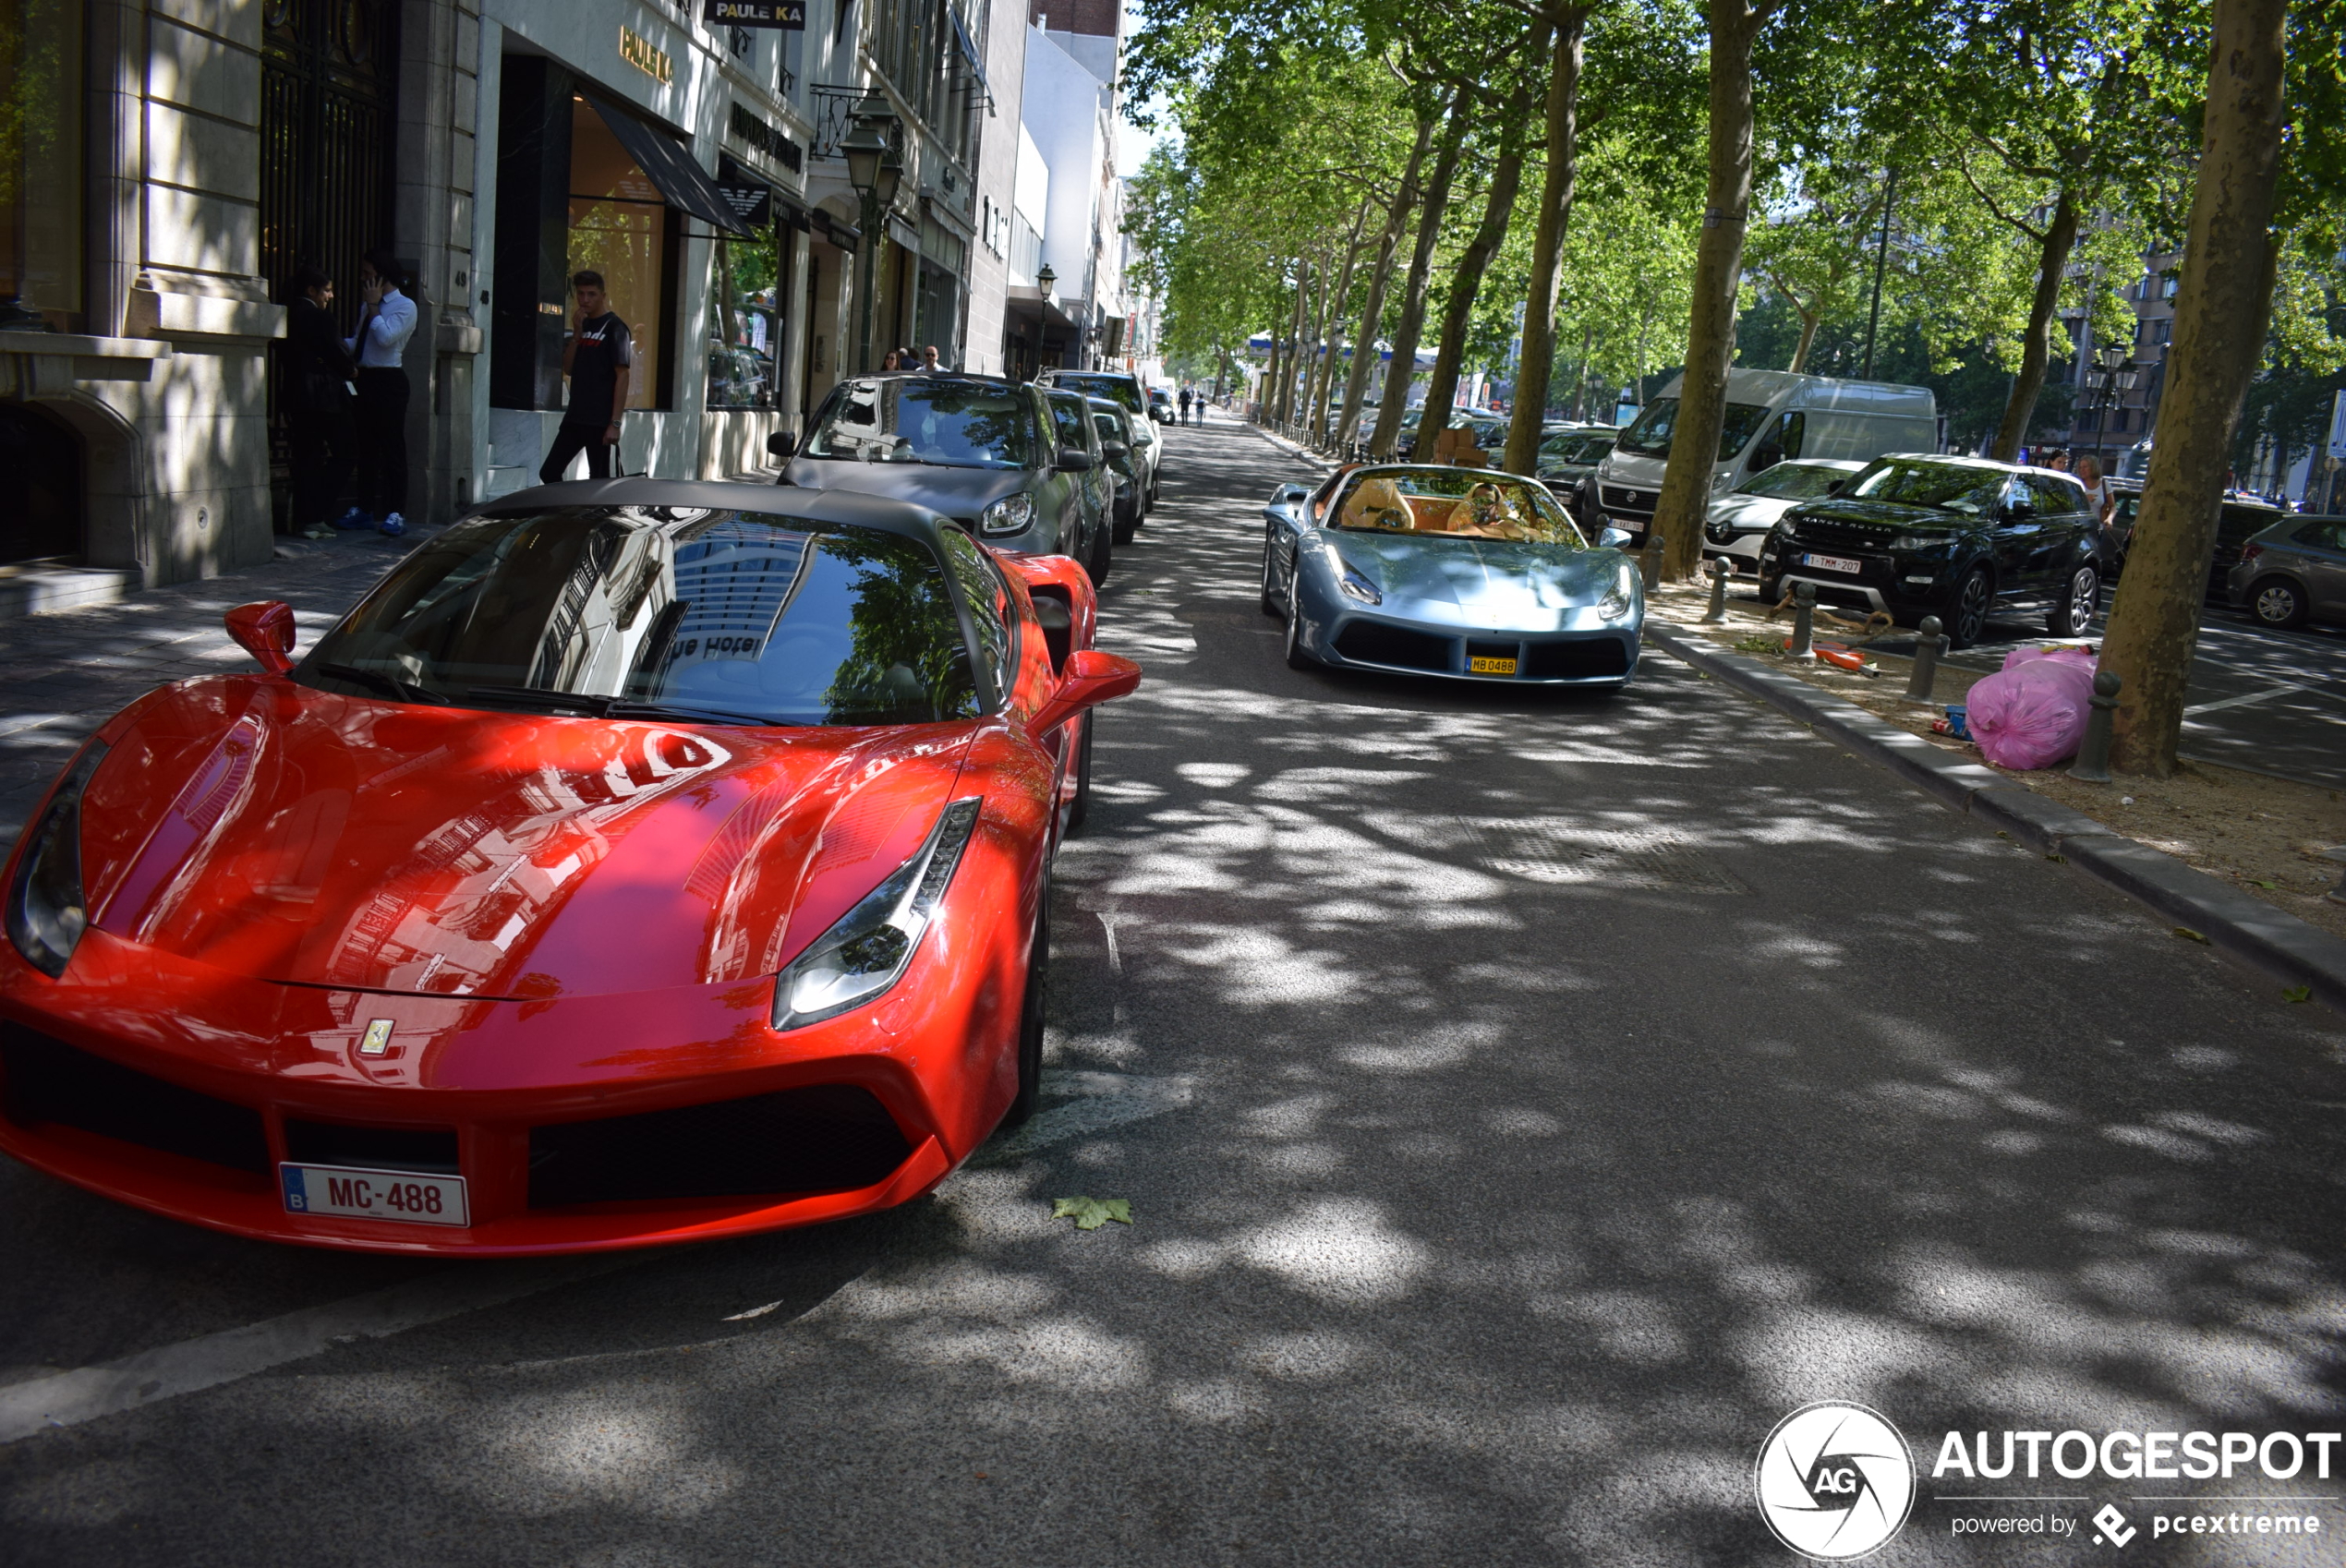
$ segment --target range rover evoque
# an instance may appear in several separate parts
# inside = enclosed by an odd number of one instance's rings
[[[2097,612],[2099,596],[2098,523],[2089,513],[2082,486],[2061,472],[1950,455],[1891,454],[1876,460],[1835,493],[1788,512],[1761,548],[1759,572],[1762,599],[1774,604],[1791,584],[1805,581],[1816,586],[1820,602],[1843,608],[1886,611],[1905,626],[1936,614],[1955,648],[1978,642],[1991,615],[2008,603],[2042,608],[2052,636],[2082,635]]]

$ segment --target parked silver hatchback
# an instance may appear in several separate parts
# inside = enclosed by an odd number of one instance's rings
[[[2292,516],[2262,530],[2243,544],[2239,562],[2231,568],[2226,583],[2230,601],[2262,625],[2281,629],[2297,628],[2310,620],[2346,623],[2346,516]]]

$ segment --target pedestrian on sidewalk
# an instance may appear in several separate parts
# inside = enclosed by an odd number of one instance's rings
[[[949,368],[941,362],[938,347],[932,344],[922,348],[920,367],[922,373],[931,375],[949,374]]]
[[[1189,424],[1192,397],[1190,388],[1185,384],[1180,387],[1178,399],[1180,423],[1185,425]]]
[[[331,278],[320,269],[308,265],[296,271],[287,323],[287,425],[293,468],[292,530],[312,539],[332,537],[331,523],[353,467],[352,388],[357,373],[332,316],[333,289]]]
[[[542,484],[562,482],[574,457],[585,452],[589,478],[609,479],[632,380],[633,345],[629,326],[607,307],[606,284],[600,272],[585,269],[573,275],[572,285],[577,313],[562,364],[569,387],[565,414],[538,474]]]
[[[385,249],[369,249],[361,259],[360,284],[366,306],[357,332],[342,345],[357,361],[354,420],[359,501],[337,525],[349,530],[372,527],[393,537],[404,534],[407,465],[405,423],[411,389],[403,363],[405,347],[416,330],[419,315],[414,302],[402,291],[403,269]]]

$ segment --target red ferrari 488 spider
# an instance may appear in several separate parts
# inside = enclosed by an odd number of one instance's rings
[[[875,497],[770,487],[631,479],[547,487],[492,502],[419,547],[296,663],[292,611],[272,602],[230,611],[229,630],[263,669],[159,688],[106,723],[70,764],[8,862],[0,989],[0,1147],[34,1166],[129,1204],[241,1235],[346,1248],[490,1255],[632,1247],[792,1225],[891,1206],[925,1192],[1037,1093],[1052,855],[1087,803],[1092,706],[1136,687],[1138,666],[1093,649],[1094,594],[1073,560],[992,553],[956,521]]]

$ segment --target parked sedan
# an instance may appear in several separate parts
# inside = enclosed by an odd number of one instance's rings
[[[1094,397],[1086,401],[1115,488],[1111,513],[1113,544],[1119,547],[1130,544],[1146,514],[1145,481],[1135,448],[1133,430],[1146,423],[1112,400]]]
[[[2228,572],[2228,597],[2231,605],[2245,609],[2260,625],[2291,630],[2309,621],[2346,622],[2346,516],[2292,517],[2263,530],[2245,542],[2237,563]]]
[[[1704,529],[1705,556],[1724,558],[1738,573],[1756,573],[1762,542],[1784,514],[1800,503],[1832,494],[1867,466],[1862,462],[1836,460],[1786,460],[1749,476],[1711,503]]]
[[[1053,368],[1041,371],[1035,381],[1043,387],[1082,396],[1110,398],[1136,416],[1134,451],[1146,476],[1146,502],[1154,505],[1160,487],[1163,444],[1154,424],[1166,421],[1149,418],[1156,398],[1167,396],[1162,390],[1146,388],[1135,372],[1084,371]],[[1169,420],[1170,398],[1166,402]]]
[[[1554,497],[1537,481],[1454,465],[1377,464],[1341,472],[1315,491],[1283,486],[1264,510],[1262,606],[1285,621],[1287,658],[1296,668],[1324,666],[1479,681],[1617,689],[1626,683],[1638,659],[1644,608],[1639,573],[1617,549],[1590,547]]]
[[[1891,613],[1904,625],[1935,614],[1956,648],[1976,643],[2000,603],[2013,599],[2044,606],[2048,629],[2057,637],[2079,636],[2097,613],[2099,593],[2098,522],[2088,513],[2083,487],[2067,474],[1957,456],[1895,454],[1875,460],[1834,495],[1796,507],[1781,520],[1760,550],[1761,598],[1772,604],[1792,582],[1810,582],[1823,603]]]
[[[1139,667],[1090,647],[1095,605],[1074,561],[998,552],[926,507],[834,490],[636,478],[549,486],[498,499],[417,548],[296,662],[293,610],[272,602],[229,610],[228,631],[260,668],[159,687],[98,728],[34,813],[11,858],[0,974],[0,1149],[55,1177],[165,1217],[261,1239],[388,1254],[522,1255],[703,1241],[886,1209],[928,1192],[1002,1124],[1033,1111],[1040,1076],[1052,860],[1086,792],[1089,707],[1133,689]]]
[[[768,451],[785,461],[778,484],[876,494],[930,509],[960,523],[997,548],[1075,557],[1104,576],[1109,549],[1111,482],[1080,398],[1071,398],[1073,416],[1055,416],[1046,392],[997,378],[915,373],[862,377],[837,384],[815,414],[803,449],[787,431],[769,437]]]

